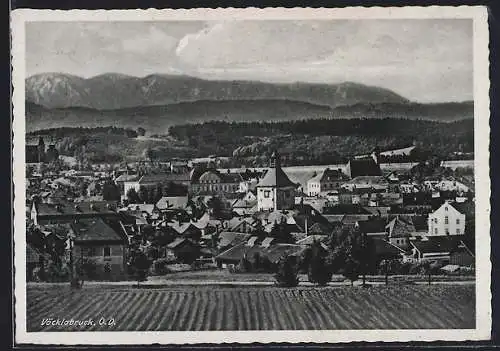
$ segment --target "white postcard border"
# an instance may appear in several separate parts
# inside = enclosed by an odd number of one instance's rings
[[[42,10],[18,9],[11,12],[13,104],[14,117],[12,126],[13,132],[14,230],[14,297],[15,343],[71,345],[98,344],[140,344],[259,343],[281,342],[290,343],[332,343],[362,341],[370,342],[443,341],[488,340],[491,335],[491,306],[490,217],[489,137],[489,39],[486,8],[481,6],[460,6],[456,7],[433,6],[429,7],[370,8],[358,7],[337,9],[311,8],[220,9],[144,10]],[[475,140],[476,228],[476,329],[416,330],[346,330],[290,331],[150,332],[26,332],[26,317],[25,186],[25,57],[25,22],[34,21],[148,21],[171,20],[236,20],[309,19],[349,19],[469,18],[473,19],[474,33],[474,96]]]

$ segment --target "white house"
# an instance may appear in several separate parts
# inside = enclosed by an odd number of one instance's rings
[[[341,169],[333,170],[328,168],[307,181],[307,196],[316,196],[323,192],[335,190],[338,190],[343,183],[348,179],[346,175],[342,173]]]
[[[428,236],[436,236],[459,235],[463,235],[465,231],[465,214],[460,213],[459,211],[452,206],[449,202],[446,202],[434,212],[429,214],[428,221]]]
[[[273,163],[265,175],[259,182],[256,187],[257,191],[257,211],[270,211],[291,209],[294,205],[295,199],[295,190],[296,186],[289,178],[282,169],[280,163],[280,158],[278,153],[273,153],[271,161]]]

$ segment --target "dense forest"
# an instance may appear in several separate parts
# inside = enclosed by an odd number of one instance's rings
[[[173,126],[169,129],[169,135],[152,135],[145,137],[145,130],[139,127],[137,130],[112,127],[84,128],[57,128],[41,130],[27,134],[27,140],[34,144],[39,136],[46,136],[57,141],[57,147],[62,155],[75,156],[85,158],[92,162],[119,162],[125,160],[167,160],[174,157],[184,158],[213,156],[232,156],[234,166],[267,166],[269,156],[274,149],[279,149],[286,165],[330,164],[343,162],[356,155],[369,153],[376,147],[383,151],[411,146],[417,146],[410,156],[394,156],[382,158],[381,162],[401,162],[418,161],[433,156],[445,159],[464,158],[464,153],[472,158],[474,147],[473,119],[467,119],[448,123],[424,120],[388,119],[327,119],[278,122],[229,122],[215,121],[198,124],[189,124]]]
[[[169,135],[188,144],[192,148],[208,153],[238,158],[245,164],[251,161],[249,165],[257,165],[265,161],[266,156],[275,148],[279,148],[286,162],[290,165],[345,162],[345,160],[356,155],[368,153],[375,147],[385,150],[395,149],[413,145],[418,146],[411,158],[392,157],[391,162],[418,161],[430,154],[444,158],[453,158],[454,152],[473,153],[474,144],[473,119],[468,119],[449,123],[421,120],[393,119],[325,119],[279,122],[256,122],[248,123],[208,122],[203,124],[174,126],[169,129]]]

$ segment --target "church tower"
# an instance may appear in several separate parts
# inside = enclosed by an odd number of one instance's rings
[[[290,180],[281,167],[280,156],[277,150],[271,155],[270,167],[263,178],[259,182],[256,187],[257,189],[257,203],[258,211],[268,211],[287,210],[293,208],[295,201],[295,191],[296,185]]]

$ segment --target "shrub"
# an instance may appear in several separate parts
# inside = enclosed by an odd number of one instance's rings
[[[353,285],[353,282],[359,278],[360,272],[360,262],[349,256],[348,256],[344,266],[343,275],[348,279],[351,281],[351,285]]]
[[[141,281],[145,281],[147,278],[148,272],[151,265],[151,262],[145,253],[141,251],[135,250],[131,252],[131,258],[129,264],[133,274],[137,282],[137,287]]]
[[[291,256],[285,256],[280,259],[278,266],[278,270],[275,275],[275,279],[278,286],[283,287],[296,287],[299,283],[297,266]]]
[[[168,262],[169,264],[169,260],[165,258],[161,258],[154,261],[153,266],[154,273],[158,275],[163,275],[169,273],[170,271],[167,267]]]
[[[308,277],[309,281],[316,284],[321,286],[325,286],[331,279],[332,274],[330,268],[326,262],[325,255],[318,243],[314,243],[312,248],[311,253],[308,271]]]
[[[51,261],[48,265],[47,265],[45,274],[47,281],[52,282],[62,282],[67,281],[70,275],[70,271],[69,267],[65,264],[58,262]]]

